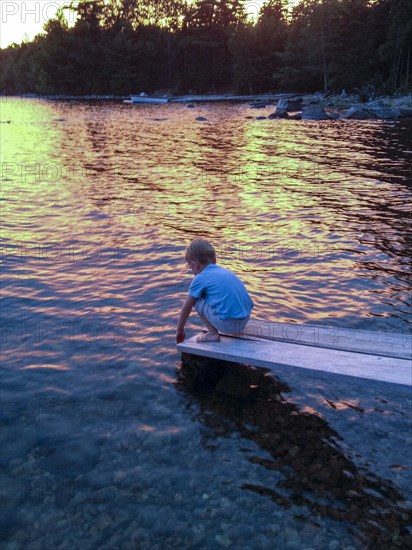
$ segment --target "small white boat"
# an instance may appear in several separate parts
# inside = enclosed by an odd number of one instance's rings
[[[143,93],[139,95],[131,95],[130,97],[130,101],[131,103],[160,104],[168,103],[170,98],[166,97],[152,97]]]

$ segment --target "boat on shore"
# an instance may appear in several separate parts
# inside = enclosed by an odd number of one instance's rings
[[[127,103],[140,104],[162,104],[170,102],[168,97],[159,97],[149,96],[145,94],[141,94],[139,95],[132,95],[130,96],[130,100],[126,100]]]

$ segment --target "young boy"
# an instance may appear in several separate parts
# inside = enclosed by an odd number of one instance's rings
[[[198,337],[196,341],[205,342],[218,342],[220,338],[219,332],[233,334],[242,331],[249,319],[253,303],[244,285],[237,276],[230,271],[216,264],[216,255],[213,247],[205,238],[197,238],[192,241],[187,249],[185,258],[195,277],[190,286],[188,296],[182,308],[177,325],[176,340],[177,344],[185,340],[184,328],[193,306],[206,326],[208,332]]]

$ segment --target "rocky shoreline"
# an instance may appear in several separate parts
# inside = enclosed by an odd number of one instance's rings
[[[318,94],[280,99],[277,103],[275,111],[267,116],[259,116],[258,119],[272,119],[279,118],[295,120],[334,120],[338,119],[357,120],[392,120],[412,117],[412,95],[393,97],[385,96],[366,102],[361,102],[358,96],[349,96],[345,97],[335,96],[324,97]],[[267,108],[266,102],[259,102],[251,104],[251,108]]]

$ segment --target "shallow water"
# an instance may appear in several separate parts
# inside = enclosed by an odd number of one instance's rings
[[[261,369],[245,371],[258,379],[251,391],[230,392],[222,374],[210,386],[183,377],[174,342],[175,321],[191,279],[183,258],[186,244],[196,235],[204,235],[215,244],[220,262],[241,275],[255,301],[255,318],[398,332],[404,346],[410,345],[408,266],[411,242],[408,236],[412,122],[350,121],[308,122],[246,119],[263,114],[241,104],[200,105],[188,110],[184,105],[144,106],[4,99],[1,108],[3,212],[2,257],[2,338],[3,496],[5,548],[250,548],[322,548],[378,547],[406,536],[404,514],[411,496],[410,427],[411,409],[409,395],[394,390],[355,388],[345,383],[330,388],[326,382],[306,379],[282,390]],[[339,493],[330,480],[347,476],[344,495]],[[316,463],[325,474],[313,484]],[[201,326],[194,316],[188,332],[193,333]],[[367,494],[371,515],[358,513],[367,507]],[[292,445],[287,442],[289,433],[297,434]],[[385,513],[394,518],[392,523],[382,520]],[[373,514],[384,528],[373,526]],[[200,114],[209,121],[195,121]],[[328,509],[343,509],[331,515]]]

